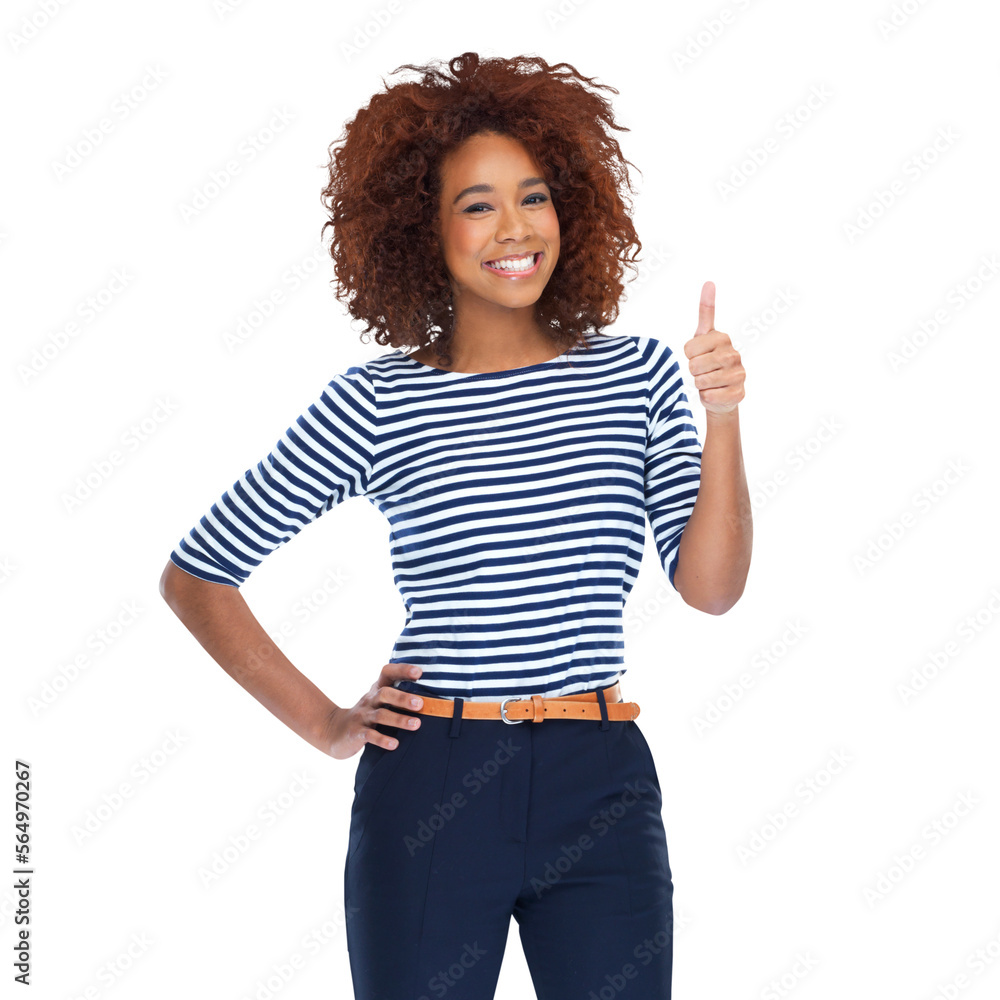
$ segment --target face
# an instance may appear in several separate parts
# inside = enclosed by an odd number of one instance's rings
[[[456,314],[488,320],[511,310],[532,309],[555,268],[560,248],[560,231],[550,189],[542,178],[543,172],[520,142],[508,136],[476,134],[442,159],[439,219],[443,256],[450,277]],[[526,271],[488,269],[485,262],[523,254],[540,254]]]

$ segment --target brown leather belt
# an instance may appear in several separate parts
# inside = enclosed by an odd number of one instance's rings
[[[595,690],[561,697],[550,698],[534,695],[524,698],[507,698],[500,702],[462,701],[462,719],[499,719],[511,725],[529,720],[538,723],[548,719],[601,719],[601,708]],[[620,685],[617,681],[613,686],[604,689],[608,719],[614,721],[635,720],[640,710],[638,703],[621,701]],[[455,700],[429,697],[421,695],[424,706],[410,711],[434,716],[453,717]]]

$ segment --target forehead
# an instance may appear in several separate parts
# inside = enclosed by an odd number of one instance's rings
[[[443,158],[442,171],[444,186],[456,186],[465,182],[473,174],[472,180],[487,182],[492,177],[512,171],[537,171],[537,165],[526,147],[518,140],[506,135],[476,134],[467,139]]]

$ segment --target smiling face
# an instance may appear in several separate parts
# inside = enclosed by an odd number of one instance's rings
[[[460,316],[463,324],[512,320],[511,311],[526,310],[529,318],[557,263],[560,247],[559,225],[550,190],[543,178],[543,171],[520,142],[508,136],[479,132],[442,159],[439,219],[443,256],[450,278],[457,325]],[[503,270],[486,267],[488,261],[527,254],[535,255],[527,270]]]

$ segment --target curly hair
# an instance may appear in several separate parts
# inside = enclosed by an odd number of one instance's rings
[[[616,89],[583,76],[569,63],[549,64],[541,57],[481,58],[473,51],[449,60],[450,76],[434,65],[403,64],[392,73],[408,68],[421,74],[419,81],[399,82],[372,97],[329,148],[328,181],[321,198],[329,216],[321,229],[334,228],[331,246],[338,298],[381,346],[433,347],[443,367],[451,366],[449,350],[454,324],[451,290],[440,240],[438,213],[441,160],[473,134],[494,133],[518,139],[544,171],[560,226],[560,256],[535,308],[536,319],[545,326],[556,345],[585,347],[584,330],[599,331],[617,317],[624,265],[632,266],[641,247],[630,217],[625,187],[632,191],[627,165],[616,138],[605,129],[630,130],[615,122],[610,102],[583,84],[617,93]]]

